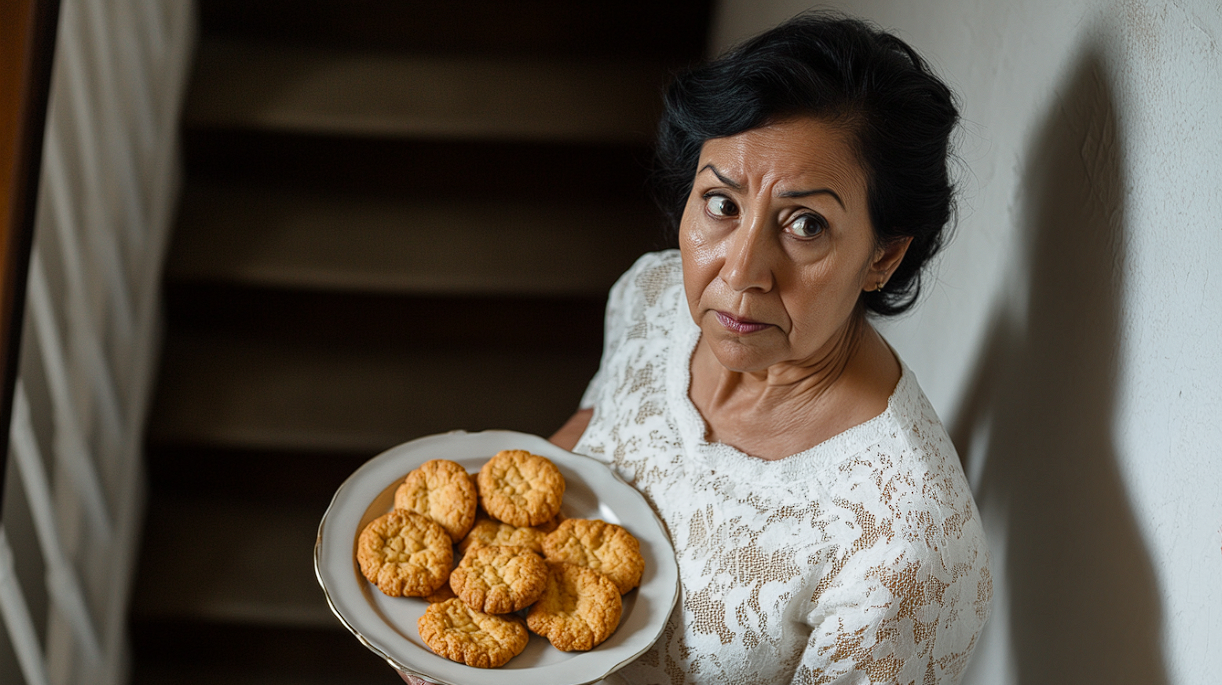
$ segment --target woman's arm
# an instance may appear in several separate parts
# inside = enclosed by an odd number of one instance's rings
[[[566,450],[572,450],[588,426],[593,413],[593,408],[579,410],[559,429],[550,437],[549,441]]]

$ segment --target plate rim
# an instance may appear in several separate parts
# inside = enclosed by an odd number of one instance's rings
[[[368,649],[376,654],[398,671],[417,676],[442,685],[463,685],[436,675],[423,673],[404,664],[373,643],[341,612],[324,577],[322,554],[324,531],[340,496],[365,469],[399,451],[419,443],[456,439],[487,438],[541,443],[546,446],[545,451],[559,451],[582,462],[600,467],[640,503],[657,529],[665,545],[662,551],[666,558],[655,561],[660,570],[672,570],[671,596],[669,601],[662,603],[667,609],[656,633],[637,651],[612,665],[592,679],[569,683],[564,685],[589,685],[607,677],[643,655],[659,640],[678,601],[681,590],[678,574],[677,555],[665,524],[642,493],[625,481],[609,464],[593,457],[573,452],[555,445],[538,435],[503,429],[491,429],[480,431],[457,430],[420,437],[391,447],[372,457],[352,472],[335,491],[319,524],[314,549],[314,565],[315,575],[333,615]],[[518,672],[506,671],[507,677]],[[532,670],[523,670],[522,674],[529,674]],[[669,565],[657,562],[669,560]]]

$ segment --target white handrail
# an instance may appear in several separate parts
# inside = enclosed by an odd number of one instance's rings
[[[160,273],[181,172],[175,138],[195,30],[195,10],[191,0],[62,0],[47,122],[36,228],[26,291],[26,328],[11,425],[9,492],[19,487],[24,495],[5,502],[24,502],[29,515],[10,517],[0,529],[0,610],[13,650],[0,649],[0,677],[6,685],[119,685],[129,657],[125,625],[144,494],[140,443],[158,346]],[[6,676],[13,671],[23,683],[9,683]],[[42,568],[42,578],[29,577],[30,570]],[[15,653],[18,665],[3,662]]]

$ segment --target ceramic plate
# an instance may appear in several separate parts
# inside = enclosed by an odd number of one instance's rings
[[[333,612],[360,641],[399,670],[447,685],[581,685],[599,681],[641,655],[658,639],[678,597],[678,574],[674,551],[663,526],[640,493],[622,481],[604,463],[560,449],[540,437],[511,431],[458,432],[421,438],[390,449],[364,464],[338,489],[320,525],[315,550],[315,571]],[[478,669],[447,660],[428,649],[418,635],[417,621],[428,605],[420,598],[388,598],[362,577],[355,554],[357,536],[367,523],[392,509],[394,491],[405,475],[428,459],[449,458],[474,473],[495,453],[504,449],[525,449],[552,459],[567,480],[562,513],[569,518],[597,518],[623,526],[639,540],[646,564],[641,586],[625,595],[620,625],[609,639],[589,652],[563,653],[533,633],[525,650],[499,669]]]

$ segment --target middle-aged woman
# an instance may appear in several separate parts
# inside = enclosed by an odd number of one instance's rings
[[[646,497],[665,523],[677,551],[682,597],[656,646],[617,675],[628,683],[890,683],[951,684],[959,681],[988,613],[992,590],[980,519],[952,443],[913,375],[870,323],[872,318],[905,312],[917,298],[922,271],[941,243],[953,201],[947,168],[949,139],[959,117],[950,91],[904,41],[861,22],[822,13],[801,15],[678,77],[668,91],[659,144],[661,202],[679,228],[679,250],[645,255],[616,283],[609,298],[603,361],[575,416],[552,439],[563,446],[607,461]]]
[[[605,460],[648,499],[672,537],[680,569],[681,599],[654,648],[609,679],[638,685],[698,683],[863,685],[869,683],[949,685],[959,681],[988,613],[992,589],[980,519],[953,446],[913,375],[871,325],[871,318],[906,312],[917,298],[922,271],[940,245],[953,203],[947,168],[949,138],[959,118],[951,93],[909,45],[860,21],[808,13],[760,35],[712,62],[681,74],[668,90],[659,143],[662,206],[678,226],[680,250],[645,255],[615,284],[609,297],[603,360],[574,417],[551,438],[561,446]]]

